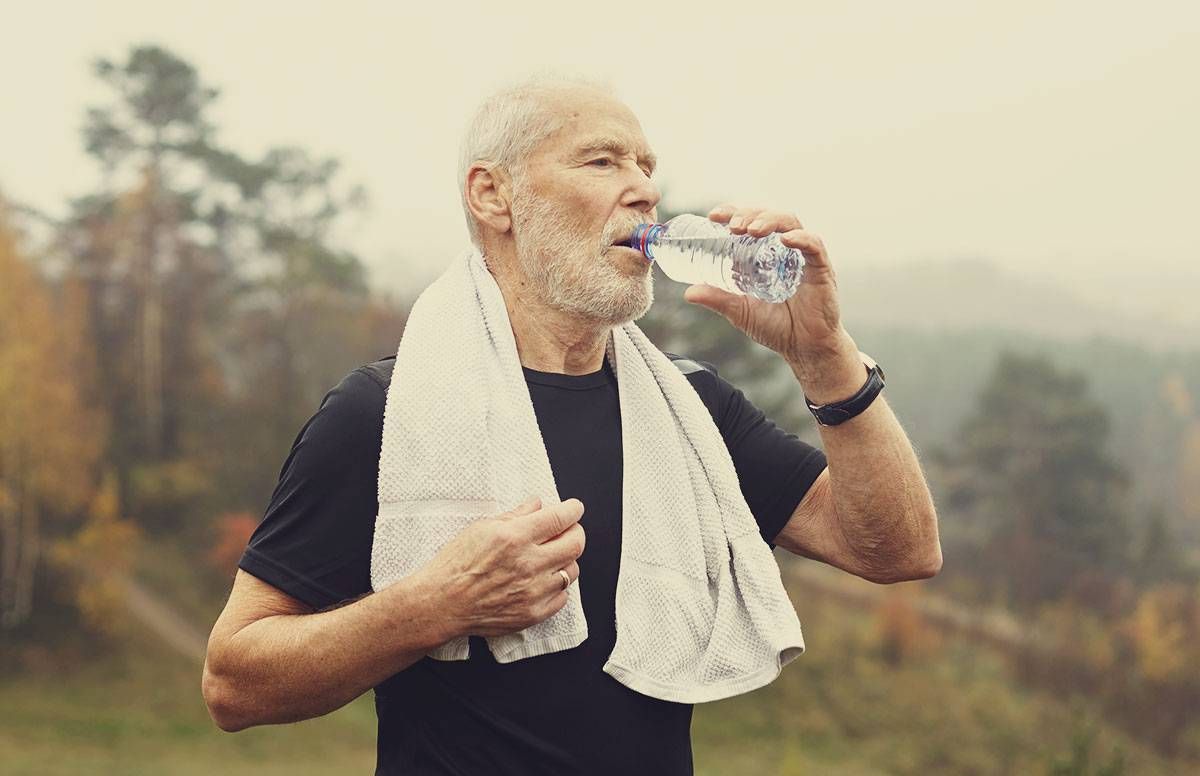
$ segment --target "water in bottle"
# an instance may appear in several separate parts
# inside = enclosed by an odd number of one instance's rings
[[[792,296],[802,280],[803,257],[800,251],[783,245],[777,232],[762,238],[745,235],[734,235],[726,226],[697,215],[682,214],[662,224],[643,224],[635,228],[628,247],[640,250],[649,261],[657,263],[666,275],[675,281],[692,284],[705,283],[735,294],[745,294],[773,302],[782,302]]]

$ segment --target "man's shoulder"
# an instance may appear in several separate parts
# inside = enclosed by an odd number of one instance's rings
[[[347,426],[373,428],[383,414],[396,356],[390,356],[358,367],[352,370],[327,392],[321,403],[320,412]]]
[[[699,359],[695,359],[669,352],[663,351],[664,355],[666,355],[684,375],[701,374],[699,373],[707,372],[715,376],[717,373],[716,367],[710,363]]]
[[[395,354],[361,366],[356,369],[354,373],[360,373],[370,378],[386,391],[391,382],[396,358]]]
[[[360,373],[370,378],[386,391],[390,384],[394,369],[396,356],[392,355],[358,367],[355,372]],[[717,375],[717,370],[715,366],[708,362],[665,351],[662,351],[683,374],[688,375],[704,372]]]

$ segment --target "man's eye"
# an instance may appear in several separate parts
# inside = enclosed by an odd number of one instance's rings
[[[597,158],[588,163],[591,164],[595,164],[598,162],[602,162],[607,164],[611,164],[611,160],[607,158]]]

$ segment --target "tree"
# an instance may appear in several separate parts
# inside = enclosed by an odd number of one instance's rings
[[[343,213],[366,204],[361,188],[340,184],[336,160],[312,157],[300,148],[272,148],[253,161],[221,145],[207,115],[219,92],[203,84],[193,67],[160,46],[136,46],[124,61],[96,60],[93,71],[110,89],[111,99],[88,110],[83,143],[104,171],[102,187],[72,201],[61,221],[24,206],[19,212],[53,231],[34,255],[40,274],[18,251],[15,235],[0,223],[0,430],[0,620],[8,626],[28,619],[37,569],[49,563],[51,586],[91,624],[113,622],[123,575],[131,568],[139,526],[194,546],[211,539],[214,516],[260,507],[296,430],[327,388],[352,367],[395,350],[404,318],[397,304],[369,295],[366,271],[357,256],[332,244],[331,233]]]
[[[19,252],[17,237],[8,225],[4,205],[0,200],[0,315],[0,440],[0,627],[12,628],[29,619],[34,607],[34,581],[48,538],[61,537],[73,533],[95,490],[95,476],[106,434],[105,418],[86,403],[93,365],[86,346],[79,288],[66,287],[61,304],[55,306],[51,290]]]
[[[103,295],[120,300],[103,329],[110,337],[106,351],[132,369],[129,395],[111,404],[130,433],[124,437],[126,450],[141,457],[169,457],[179,452],[179,409],[184,400],[185,381],[175,377],[196,367],[194,324],[219,268],[212,266],[218,256],[186,230],[198,217],[196,195],[176,185],[195,158],[179,149],[207,146],[212,130],[203,113],[218,93],[201,85],[193,68],[159,47],[137,47],[123,66],[101,58],[94,63],[94,73],[119,96],[113,105],[89,108],[84,133],[86,151],[102,163],[106,181],[103,193],[77,201],[74,222],[82,227],[80,236],[93,238],[79,254],[78,266],[98,284],[104,283]],[[126,381],[109,380],[114,387]]]
[[[213,422],[259,387],[264,370],[277,376],[262,420],[280,436],[293,431],[297,415],[309,410],[315,371],[308,334],[333,331],[329,317],[369,307],[365,268],[355,255],[330,245],[330,230],[343,213],[366,204],[362,187],[344,187],[337,181],[338,161],[313,158],[300,148],[272,148],[253,161],[221,145],[206,115],[220,92],[203,84],[194,67],[159,46],[136,46],[124,62],[96,59],[94,73],[111,88],[111,101],[88,109],[83,142],[105,172],[103,190],[75,200],[57,243],[68,274],[87,285],[90,322],[101,367],[102,402],[113,422],[109,456],[116,466],[121,500],[144,525],[175,531],[200,515],[243,506],[226,502],[216,483],[221,462],[213,456],[221,429]],[[344,347],[339,354],[352,358],[357,354]]]
[[[1103,408],[1089,395],[1083,374],[1061,372],[1044,356],[1024,357],[1008,351],[1002,354],[978,401],[975,411],[961,426],[955,451],[938,456],[947,481],[946,507],[969,529],[977,562],[972,568],[983,578],[1003,588],[1017,605],[1025,607],[1062,596],[1086,572],[1100,572],[1108,580],[1127,569],[1130,534],[1124,502],[1129,478],[1107,453],[1108,418]]]

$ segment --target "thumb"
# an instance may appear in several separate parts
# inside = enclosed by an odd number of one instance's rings
[[[736,296],[723,290],[707,284],[695,284],[689,286],[684,293],[684,300],[690,303],[701,305],[718,313],[724,315],[728,302]]]

